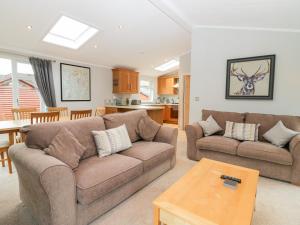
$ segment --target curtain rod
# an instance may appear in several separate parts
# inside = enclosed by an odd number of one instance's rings
[[[1,51],[8,54],[12,54],[17,56],[26,57],[28,57],[26,58],[32,57],[28,55],[12,52],[6,51],[4,51],[0,49],[0,53]],[[51,59],[47,59],[45,60],[49,60],[54,63],[57,61],[52,59]],[[33,57],[40,57],[38,56],[32,56]]]

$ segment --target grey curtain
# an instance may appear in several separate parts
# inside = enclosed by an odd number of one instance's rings
[[[31,57],[29,58],[30,64],[31,64],[33,69],[36,82],[41,95],[47,107],[55,107],[56,105],[55,92],[53,78],[52,66],[52,62],[49,60],[42,59]]]

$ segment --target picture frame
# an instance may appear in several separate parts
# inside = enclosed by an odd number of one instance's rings
[[[61,92],[61,101],[91,101],[91,74],[90,67],[87,67],[69,64],[64,63],[60,63],[60,70]]]
[[[226,86],[226,90],[225,99],[244,99],[267,100],[272,100],[273,98],[274,85],[275,65],[275,55],[262,55],[264,56],[259,56],[243,58],[231,59],[227,60]]]

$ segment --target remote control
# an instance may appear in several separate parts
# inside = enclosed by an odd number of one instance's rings
[[[241,179],[229,176],[225,175],[221,175],[221,179],[225,179],[234,181],[238,183],[241,183]]]

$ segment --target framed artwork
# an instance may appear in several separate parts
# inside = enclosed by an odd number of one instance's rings
[[[90,69],[89,67],[85,67],[68,64],[62,63],[60,65],[61,91],[61,101],[91,101],[91,80]]]
[[[245,58],[233,59],[227,60],[227,66],[226,89],[226,99],[257,99],[272,100],[273,98],[274,77],[275,67],[275,55],[264,55],[266,56],[261,56]]]

